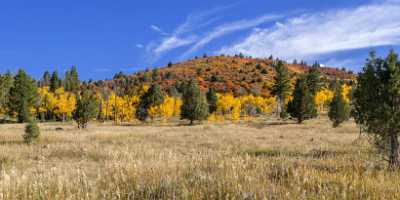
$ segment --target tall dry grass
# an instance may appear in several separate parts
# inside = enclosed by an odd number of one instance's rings
[[[109,124],[91,124],[88,130],[79,131],[72,124],[52,123],[40,124],[42,135],[40,143],[33,145],[25,145],[22,140],[23,125],[0,125],[0,199],[7,199],[400,199],[400,172],[388,172],[383,164],[365,138],[359,136],[357,127],[350,122],[339,128],[333,130],[326,118],[308,121],[305,125],[283,124],[270,120],[258,121],[235,124],[205,124],[192,127],[175,125],[133,126],[113,126]]]

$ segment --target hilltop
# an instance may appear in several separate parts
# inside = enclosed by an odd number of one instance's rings
[[[265,96],[269,96],[270,87],[273,83],[273,79],[275,75],[274,64],[277,61],[273,59],[259,59],[240,56],[216,56],[210,57],[204,56],[200,58],[196,58],[175,64],[170,63],[166,66],[158,67],[151,70],[149,69],[129,75],[125,75],[121,73],[115,75],[114,79],[110,81],[99,81],[94,84],[99,87],[107,87],[112,88],[116,86],[130,90],[144,84],[149,84],[152,82],[158,82],[165,90],[169,90],[173,86],[180,82],[192,79],[197,79],[203,88],[213,88],[220,92],[230,92],[236,95],[240,95],[252,93]],[[336,78],[344,80],[352,80],[355,76],[352,72],[332,67],[319,67],[320,71],[326,80],[332,80]],[[312,68],[306,64],[297,64],[287,63],[286,65],[293,79],[300,74],[307,72]]]

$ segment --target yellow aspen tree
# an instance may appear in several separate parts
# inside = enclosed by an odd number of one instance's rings
[[[60,119],[63,121],[64,121],[72,117],[74,111],[76,106],[76,97],[73,93],[67,92],[65,92],[64,88],[60,87],[62,88],[58,88],[55,92],[56,99],[56,103],[54,112],[58,117]]]
[[[321,112],[325,111],[328,107],[330,103],[334,96],[334,92],[331,90],[327,88],[324,88],[318,92],[317,93],[314,98],[317,107],[319,112]]]

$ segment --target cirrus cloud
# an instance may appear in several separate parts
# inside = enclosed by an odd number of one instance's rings
[[[242,53],[258,57],[266,57],[272,54],[284,59],[290,59],[301,58],[305,59],[318,57],[318,55],[349,50],[380,46],[400,44],[400,20],[396,20],[400,18],[400,1],[395,1],[391,0],[369,5],[348,9],[341,9],[324,12],[309,14],[304,14],[300,16],[287,19],[281,22],[277,22],[274,26],[254,31],[244,39],[233,44],[221,48],[217,53],[230,54]]]

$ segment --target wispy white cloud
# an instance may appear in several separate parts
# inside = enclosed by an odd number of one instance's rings
[[[276,15],[266,15],[254,19],[246,20],[241,20],[221,25],[217,27],[212,31],[208,33],[207,33],[200,39],[187,51],[180,57],[184,58],[187,57],[187,56],[203,47],[214,40],[223,36],[230,33],[255,27],[261,24],[280,18],[282,16]]]
[[[151,25],[150,28],[155,31],[161,33],[165,33],[161,40],[157,41],[150,42],[146,47],[147,52],[149,55],[151,62],[156,60],[163,54],[174,49],[185,46],[195,43],[198,39],[197,35],[192,32],[203,28],[217,21],[220,17],[212,17],[216,14],[232,7],[237,4],[233,4],[228,6],[216,7],[205,11],[193,13],[188,16],[185,21],[181,24],[170,34],[166,33],[159,27],[155,25]]]
[[[144,48],[144,45],[142,44],[136,44],[135,46],[138,48]]]
[[[292,18],[276,23],[273,27],[256,30],[243,40],[231,45],[222,48],[216,53],[235,54],[240,52],[257,57],[265,57],[273,54],[285,59],[304,58],[317,57],[318,55],[348,50],[380,46],[400,44],[400,5],[400,1],[396,0],[388,0],[373,4],[361,6],[356,8],[334,10],[312,14],[307,14]]]
[[[150,29],[151,29],[156,32],[160,34],[166,36],[164,35],[169,35],[169,34],[165,32],[159,27],[155,25],[150,25]]]
[[[157,46],[154,50],[153,48],[153,52],[157,55],[161,54],[162,53],[171,49],[174,49],[183,46],[193,43],[195,39],[194,37],[188,38],[181,38],[174,36],[166,38],[159,46]]]

